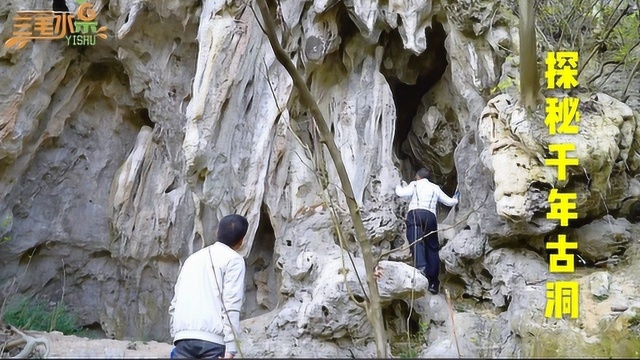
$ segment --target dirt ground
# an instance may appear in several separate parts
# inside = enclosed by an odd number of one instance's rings
[[[44,333],[44,332],[30,332],[28,334],[35,337],[46,337],[50,345],[49,358],[169,358],[170,351],[173,347],[171,344],[152,341],[147,342],[139,341],[124,341],[104,339],[91,339],[68,335],[64,335],[59,332]]]

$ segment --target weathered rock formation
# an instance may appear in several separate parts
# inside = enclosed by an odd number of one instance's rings
[[[285,69],[277,62],[253,10],[242,1],[95,1],[99,24],[107,25],[109,38],[89,47],[71,47],[60,41],[32,41],[23,50],[0,49],[0,281],[6,298],[18,293],[38,293],[71,306],[85,325],[97,324],[111,337],[169,340],[167,309],[181,262],[194,251],[212,243],[219,218],[233,212],[247,216],[251,225],[242,253],[247,260],[247,296],[243,313],[245,356],[369,356],[375,351],[365,313],[354,301],[364,297],[358,276],[364,279],[364,268],[334,167]],[[568,181],[558,181],[554,168],[543,166],[549,139],[542,119],[524,115],[510,92],[494,97],[491,90],[514,68],[506,53],[517,53],[517,30],[497,2],[284,0],[276,10],[283,44],[308,82],[339,146],[377,256],[401,245],[405,204],[393,195],[394,186],[421,166],[429,166],[447,194],[459,188],[462,201],[456,209],[440,208],[442,256],[448,286],[456,300],[464,294],[495,310],[491,313],[450,311],[443,296],[425,295],[426,280],[405,263],[407,251],[382,257],[385,275],[379,282],[390,337],[417,331],[420,322],[430,327],[422,356],[457,356],[457,349],[471,356],[514,356],[537,350],[530,334],[543,335],[544,282],[550,278],[544,242],[558,233],[557,221],[546,220],[548,192],[554,187],[577,193],[580,217],[570,235],[579,241],[582,257],[591,265],[615,256],[636,261],[637,229],[625,218],[640,194],[637,110],[603,93],[579,94],[583,101],[581,133],[574,138],[581,166],[570,169]],[[639,299],[620,275],[593,280],[593,295],[616,294],[632,319]],[[18,10],[33,9],[31,1],[0,3],[2,40],[12,36],[11,20]],[[459,336],[457,346],[448,329],[455,327]],[[626,103],[637,104],[637,93]]]

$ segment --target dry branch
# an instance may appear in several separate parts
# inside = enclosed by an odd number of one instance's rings
[[[451,320],[451,327],[453,339],[455,344],[458,356],[458,358],[461,358],[461,354],[455,329],[454,311],[450,295],[448,289],[445,289],[446,300],[447,302],[449,313]]]
[[[365,294],[366,299],[365,306],[367,316],[374,330],[377,358],[387,358],[386,337],[379,294],[376,280],[374,276],[375,263],[371,249],[372,245],[366,234],[360,213],[359,207],[356,201],[350,181],[339,150],[336,145],[332,134],[315,100],[307,87],[305,80],[282,47],[277,37],[274,20],[265,0],[256,0],[264,22],[263,29],[278,61],[282,64],[292,78],[295,87],[300,93],[301,103],[308,108],[320,133],[321,141],[327,148],[336,168],[354,226],[356,239],[360,245],[365,266],[369,294]]]
[[[4,353],[8,354],[15,349],[22,348],[19,353],[14,356],[8,357],[12,359],[21,359],[33,357],[35,352],[39,352],[37,348],[41,344],[44,348],[44,354],[38,353],[38,357],[46,358],[48,356],[50,349],[49,343],[47,339],[43,337],[36,338],[24,333],[15,327],[11,326],[7,326],[7,330],[20,336],[20,338],[7,341],[4,344],[0,345],[0,357],[4,357]]]

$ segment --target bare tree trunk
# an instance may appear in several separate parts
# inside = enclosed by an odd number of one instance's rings
[[[279,42],[276,34],[274,20],[265,0],[256,0],[264,22],[264,30],[277,59],[285,68],[292,78],[294,85],[300,93],[301,103],[308,108],[320,133],[322,141],[326,146],[335,165],[353,222],[355,230],[355,236],[361,248],[366,272],[366,276],[369,294],[365,294],[365,307],[367,316],[372,325],[375,335],[377,358],[387,358],[386,345],[386,337],[377,282],[374,276],[375,263],[371,249],[372,245],[366,234],[357,202],[345,167],[340,152],[335,143],[334,138],[315,100],[307,87],[305,81]]]
[[[534,0],[519,0],[520,20],[519,34],[520,48],[520,98],[521,104],[530,109],[535,110],[540,89],[537,67],[537,53],[535,25]]]

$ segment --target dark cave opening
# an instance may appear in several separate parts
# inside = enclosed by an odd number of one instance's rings
[[[446,33],[441,23],[434,18],[431,27],[426,29],[427,43],[427,49],[419,57],[403,47],[401,38],[397,30],[383,34],[381,41],[385,46],[385,52],[381,71],[389,83],[393,95],[397,117],[393,145],[394,153],[400,161],[399,167],[401,172],[406,179],[412,179],[417,169],[424,165],[402,150],[402,144],[406,141],[412,127],[412,124],[424,96],[442,77],[448,67],[447,52],[445,45]],[[438,169],[433,169],[435,180],[444,183],[447,179],[443,179]],[[393,58],[399,58],[408,57],[408,62],[404,63],[389,65],[393,63]]]
[[[278,301],[278,295],[279,281],[275,271],[273,254],[275,246],[275,233],[266,207],[263,203],[261,210],[260,219],[250,254],[246,262],[245,287],[245,301],[241,315],[242,318],[249,318],[261,315],[274,309]]]
[[[403,348],[409,342],[416,342],[415,346],[420,343],[424,343],[425,330],[427,324],[423,324],[421,320],[421,315],[417,312],[415,308],[411,309],[411,300],[408,301],[397,299],[391,302],[388,306],[384,307],[382,311],[385,324],[385,328],[392,348],[392,352],[405,352]]]
[[[150,117],[149,110],[145,108],[143,108],[139,109],[133,110],[133,115],[135,115],[131,117],[131,121],[137,126],[141,128],[143,126],[147,126],[153,128],[154,128],[155,124],[154,123],[151,119]]]
[[[113,59],[100,59],[100,60],[92,62],[84,75],[85,79],[89,81],[107,81],[112,76],[116,78],[122,87],[128,87],[130,83],[130,80],[124,67],[121,62]]]
[[[92,322],[94,323],[84,325],[80,327],[79,331],[84,337],[88,337],[98,339],[107,339],[108,337],[102,326],[99,322]]]
[[[360,31],[357,26],[351,18],[348,10],[343,2],[339,2],[337,11],[338,22],[337,20],[338,28],[338,35],[342,41],[340,45],[340,51],[336,52],[339,54],[345,54],[344,47],[347,42],[346,40],[360,33]]]
[[[99,59],[101,60],[92,61],[84,75],[84,79],[88,81],[103,82],[108,82],[113,78],[125,89],[129,89],[130,85],[130,80],[124,67],[121,62],[110,59]],[[131,108],[127,113],[126,119],[138,129],[138,130],[144,126],[147,126],[153,129],[155,127],[155,123],[148,108],[144,107]]]
[[[449,65],[447,51],[445,45],[447,34],[442,24],[434,16],[431,27],[426,28],[427,49],[418,55],[405,48],[400,34],[397,29],[382,33],[378,43],[384,47],[384,53],[380,70],[390,86],[396,111],[396,123],[392,147],[395,155],[399,161],[397,165],[401,173],[406,180],[412,179],[419,168],[431,164],[422,164],[420,160],[414,155],[401,150],[411,131],[413,121],[423,102],[423,97],[440,81]],[[332,54],[344,54],[347,40],[355,36],[359,36],[360,31],[343,3],[338,3],[335,10],[338,21],[338,34],[341,40],[340,49]],[[434,181],[439,184],[446,193],[453,196],[457,183],[457,173],[455,169],[443,171],[436,166],[432,168]],[[447,110],[444,115],[446,119],[456,121],[456,115]],[[344,66],[342,61],[335,61],[336,66]]]

